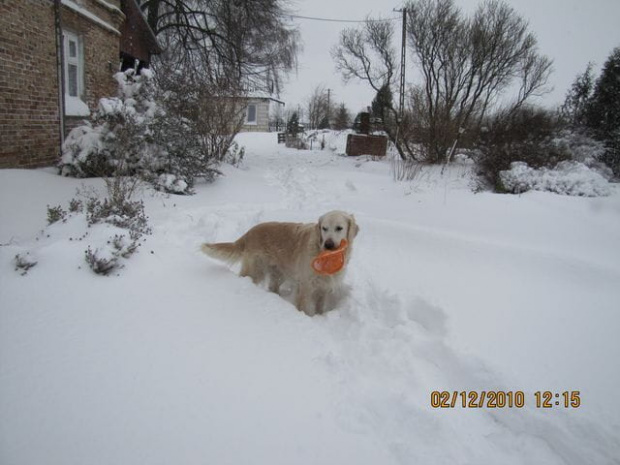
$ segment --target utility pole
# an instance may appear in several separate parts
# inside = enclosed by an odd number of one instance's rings
[[[328,128],[331,128],[330,122],[331,104],[331,92],[332,90],[328,88],[327,91],[327,122]]]
[[[397,117],[397,124],[395,141],[397,145],[400,134],[400,128],[403,120],[405,95],[405,71],[406,49],[406,32],[407,10],[405,6],[400,10],[393,10],[397,12],[402,12],[402,30],[401,53],[401,67],[400,72],[399,95],[399,107]]]
[[[402,26],[402,35],[401,54],[400,87],[399,114],[399,118],[402,122],[403,113],[404,111],[405,89],[405,71],[406,49],[406,21],[407,11],[405,7],[402,10],[403,19]]]

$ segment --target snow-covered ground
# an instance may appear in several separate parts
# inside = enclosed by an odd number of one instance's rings
[[[397,183],[391,179],[389,162],[347,158],[326,151],[300,152],[276,145],[276,134],[241,134],[238,141],[246,147],[246,160],[240,168],[224,167],[225,176],[210,185],[199,185],[195,196],[182,197],[142,191],[153,233],[117,276],[103,277],[91,273],[84,261],[84,250],[110,232],[96,227],[81,241],[87,226],[81,216],[46,227],[46,205],[66,204],[83,184],[101,189],[101,181],[60,178],[51,170],[0,170],[0,464],[147,464],[620,464],[620,336],[620,192],[616,186],[608,198],[576,198],[534,191],[520,196],[471,193],[467,165],[455,166],[443,178],[435,169],[422,172],[413,182]],[[308,318],[289,303],[198,252],[201,241],[232,241],[259,221],[313,221],[331,208],[354,212],[361,229],[347,276],[351,296],[337,309],[323,316]],[[524,408],[431,408],[431,391],[525,391]],[[534,391],[580,391],[580,407],[536,408]],[[14,255],[28,253],[39,263],[24,276],[14,270]]]

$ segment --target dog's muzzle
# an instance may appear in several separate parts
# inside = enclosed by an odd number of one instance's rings
[[[332,250],[336,248],[336,244],[334,243],[332,239],[327,239],[324,243],[324,248],[328,250]]]

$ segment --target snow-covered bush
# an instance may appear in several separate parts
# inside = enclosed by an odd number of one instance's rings
[[[84,241],[89,243],[84,253],[84,259],[92,271],[98,274],[107,275],[125,266],[125,262],[135,253],[145,240],[145,236],[152,234],[148,219],[145,213],[144,202],[132,200],[126,189],[110,190],[109,184],[106,191],[115,195],[103,196],[95,189],[78,190],[78,197],[70,200],[67,211],[60,206],[47,207],[48,227],[42,233],[48,237],[64,233],[69,242]],[[15,267],[23,276],[38,262],[27,253],[15,256]],[[121,185],[132,185],[125,181],[126,177],[113,177],[121,180]]]
[[[199,118],[196,112],[202,111],[206,114],[217,114],[218,124],[223,116],[223,110],[204,111],[188,104],[186,95],[182,92],[175,92],[156,86],[151,71],[144,69],[138,75],[131,69],[114,75],[120,87],[118,97],[101,99],[97,109],[87,123],[72,130],[66,139],[59,168],[62,175],[80,177],[103,176],[129,176],[149,182],[158,189],[177,194],[190,194],[196,178],[212,180],[218,172],[216,166],[221,162],[230,146],[235,133],[205,122],[206,116]],[[211,100],[209,105],[223,105],[222,101]]]
[[[554,142],[558,131],[558,122],[556,116],[550,112],[536,107],[523,107],[512,113],[498,113],[486,121],[476,144],[476,149],[472,154],[472,158],[475,162],[479,178],[480,188],[490,188],[499,192],[505,192],[505,187],[500,175],[503,171],[509,170],[514,162],[522,162],[532,168],[552,168],[560,162],[571,158],[571,154],[566,145]]]
[[[145,69],[138,75],[132,69],[122,73],[114,75],[119,85],[119,96],[114,98],[102,98],[90,121],[73,129],[66,138],[59,168],[63,175],[79,177],[125,175],[133,175],[140,171],[148,170],[153,167],[152,159],[160,155],[161,149],[154,144],[153,129],[156,120],[165,113],[154,101],[154,91],[151,81],[151,74]]]
[[[240,145],[236,142],[232,142],[232,143],[226,153],[224,160],[224,162],[236,167],[239,167],[242,163],[245,156],[245,147]]]
[[[91,269],[98,274],[107,275],[116,270],[123,267],[122,259],[127,259],[137,251],[144,235],[152,234],[142,201],[131,201],[127,196],[107,197],[102,200],[97,196],[91,193],[84,202],[72,200],[69,209],[76,214],[85,214],[88,227],[90,228],[98,224],[107,224],[126,231],[122,233],[118,233],[108,239],[106,243],[94,249],[89,246],[85,252],[85,260]]]
[[[14,258],[15,267],[15,271],[20,273],[23,277],[27,274],[29,270],[39,263],[31,257],[29,251],[25,254],[17,254]]]
[[[525,162],[513,162],[509,170],[500,172],[500,177],[503,188],[506,192],[518,194],[531,190],[555,192],[563,195],[592,197],[610,195],[609,183],[603,176],[589,168],[585,164],[575,161],[562,161],[552,169],[543,167],[538,169],[531,168]]]
[[[156,77],[159,101],[166,112],[166,117],[158,122],[157,141],[159,145],[166,148],[166,158],[167,168],[158,174],[173,174],[175,178],[167,177],[158,179],[158,185],[171,185],[176,190],[179,184],[176,180],[187,182],[190,189],[194,178],[201,177],[211,181],[218,173],[217,166],[226,160],[236,148],[233,141],[242,126],[245,113],[245,100],[238,98],[243,94],[243,90],[224,82],[215,84],[194,71],[170,68],[170,64],[160,63],[160,71]]]
[[[553,143],[569,153],[572,160],[582,163],[608,180],[613,177],[613,171],[602,161],[606,152],[606,148],[604,143],[592,138],[583,131],[566,129],[559,132],[553,140]]]
[[[148,224],[148,218],[145,213],[143,201],[131,201],[124,198],[117,199],[111,198],[105,198],[102,200],[96,197],[90,197],[86,203],[86,212],[87,222],[89,226],[99,223],[107,223],[120,228],[126,229],[131,233],[132,237],[139,238],[143,235],[152,233]]]
[[[98,248],[94,250],[89,246],[85,252],[85,260],[89,266],[95,273],[107,276],[114,271],[124,267],[120,259],[127,259],[136,252],[139,245],[136,239],[132,238],[128,238],[123,234],[118,234],[109,240],[106,247]]]

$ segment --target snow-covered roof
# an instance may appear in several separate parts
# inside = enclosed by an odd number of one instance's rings
[[[116,28],[83,6],[76,3],[72,0],[61,0],[61,4],[66,7],[70,9],[76,13],[86,18],[99,25],[105,29],[119,36],[121,35],[121,32]]]
[[[285,105],[285,103],[272,94],[265,92],[255,91],[257,92],[251,92],[244,96],[250,99],[259,99],[270,100],[280,104]]]

